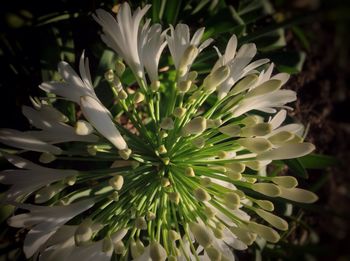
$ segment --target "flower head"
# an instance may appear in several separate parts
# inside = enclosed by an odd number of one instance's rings
[[[80,62],[80,76],[65,62],[59,63],[59,71],[64,81],[44,83],[39,87],[49,93],[55,94],[78,106],[79,112],[71,119],[55,108],[55,102],[49,99],[33,99],[34,108],[23,106],[23,113],[37,130],[23,132],[7,129],[0,129],[2,144],[20,149],[24,157],[3,153],[4,157],[17,168],[0,172],[0,182],[11,186],[5,195],[5,201],[29,212],[13,215],[8,225],[30,229],[24,242],[24,252],[28,258],[37,255],[42,260],[74,260],[82,257],[88,260],[110,260],[113,254],[123,260],[208,260],[234,260],[232,249],[243,250],[260,238],[275,244],[280,238],[279,231],[287,231],[288,223],[273,212],[275,198],[310,204],[318,199],[312,192],[299,188],[297,180],[290,176],[280,176],[270,172],[267,166],[275,161],[300,157],[313,151],[315,146],[303,140],[304,128],[299,124],[284,124],[289,103],[296,99],[296,92],[281,89],[290,76],[283,73],[272,75],[273,65],[262,67],[268,60],[264,59],[251,62],[256,52],[255,44],[244,44],[236,54],[237,38],[232,35],[223,55],[218,51],[219,57],[209,74],[202,76],[190,70],[197,56],[212,40],[200,42],[205,28],[198,29],[190,40],[188,25],[180,24],[163,33],[160,25],[140,24],[149,6],[138,10],[132,15],[129,5],[125,2],[121,7],[116,19],[104,11],[98,10],[94,18],[103,28],[103,39],[131,68],[139,88],[128,88],[121,79],[125,66],[119,59],[117,65],[106,72],[105,77],[114,95],[114,109],[110,110],[98,99],[93,87],[87,59],[82,55]],[[174,62],[176,78],[158,77],[158,62],[167,43]],[[28,150],[38,153],[39,164],[24,159]],[[52,164],[49,169],[41,164]]]

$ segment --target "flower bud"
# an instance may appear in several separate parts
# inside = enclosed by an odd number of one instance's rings
[[[230,74],[230,70],[228,66],[225,65],[220,67],[206,77],[203,82],[203,87],[206,92],[211,93],[215,91],[217,87],[227,79]]]
[[[194,60],[198,54],[198,48],[193,45],[189,45],[184,52],[179,64],[178,72],[180,77],[183,77],[188,71]]]
[[[106,253],[112,250],[113,250],[113,245],[112,240],[108,237],[107,237],[103,239],[102,246],[102,252]]]
[[[272,148],[272,144],[267,140],[263,138],[244,138],[237,140],[237,143],[246,148],[250,151],[256,153],[261,153],[266,151]]]
[[[118,94],[118,98],[122,100],[123,100],[127,99],[128,95],[126,91],[122,89],[120,90],[119,90]]]
[[[202,177],[204,178],[200,178],[200,183],[203,187],[207,187],[211,185],[211,179],[208,177]]]
[[[72,186],[76,183],[77,177],[75,176],[68,176],[70,177],[66,177],[64,180],[67,185]]]
[[[175,241],[181,239],[181,237],[179,233],[174,230],[169,230],[169,238],[171,241]]]
[[[271,179],[273,183],[274,183],[285,188],[295,188],[298,184],[298,183],[297,179],[291,176],[277,176],[279,177],[274,177]]]
[[[159,134],[161,138],[165,138],[169,135],[168,134],[165,130],[161,130],[159,133]]]
[[[114,77],[113,82],[113,89],[114,87],[116,91],[120,91],[122,88],[122,84],[119,78],[120,77]]]
[[[211,261],[221,261],[222,259],[222,253],[218,251],[218,249],[212,246],[208,246],[210,247],[205,248],[205,250]]]
[[[176,109],[175,107],[173,114],[175,117],[180,118],[186,113],[186,109],[181,107],[177,107]]]
[[[92,156],[96,156],[97,150],[96,146],[94,145],[91,145],[87,146],[87,152]]]
[[[231,171],[227,171],[226,174],[231,180],[240,180],[242,177],[241,173],[230,170]]]
[[[259,123],[249,126],[247,126],[241,129],[241,136],[247,137],[258,136],[264,136],[270,133],[272,129],[272,128],[271,124],[267,123]]]
[[[137,229],[146,230],[147,228],[147,223],[144,217],[137,217],[135,221],[135,225]]]
[[[176,256],[171,255],[169,256],[168,257],[167,261],[177,261],[178,259],[177,260]]]
[[[143,101],[145,97],[143,93],[139,92],[136,92],[134,96],[133,100],[135,104],[139,103]]]
[[[152,81],[151,86],[150,86],[152,91],[155,92],[157,92],[159,90],[160,86],[160,81],[156,80],[158,81]]]
[[[238,137],[240,133],[240,131],[241,131],[239,126],[238,125],[230,124],[219,128],[219,131],[222,133],[231,137]]]
[[[235,85],[230,92],[230,94],[235,95],[240,93],[251,88],[257,81],[258,80],[258,76],[255,74],[251,74],[245,77],[236,84]]]
[[[47,164],[53,162],[56,158],[57,157],[52,154],[48,152],[44,152],[40,155],[39,159],[39,163],[40,162],[44,164]]]
[[[232,233],[238,237],[241,241],[247,245],[251,245],[255,240],[256,238],[255,234],[250,233],[250,232],[245,229],[238,227],[231,227],[230,229]]]
[[[240,197],[236,194],[238,193],[232,192],[227,192],[229,193],[225,193],[224,197],[224,201],[227,207],[234,210],[238,208],[240,203]]]
[[[77,228],[74,235],[74,238],[76,246],[80,246],[86,243],[91,239],[93,232],[89,223],[90,222],[82,222]]]
[[[229,169],[234,172],[242,173],[245,169],[245,164],[238,162],[233,162],[231,163],[225,164],[225,167]]]
[[[124,179],[123,176],[119,175],[116,175],[109,180],[109,185],[111,186],[116,190],[121,190],[122,187],[124,183]]]
[[[206,119],[202,117],[198,117],[193,119],[184,126],[183,131],[185,135],[185,136],[193,134],[199,134],[203,132],[206,128]]]
[[[281,193],[280,197],[288,199],[296,202],[303,203],[313,203],[318,200],[318,196],[312,192],[310,191],[298,188],[288,188],[280,187]]]
[[[269,211],[273,211],[274,210],[274,206],[272,202],[267,200],[256,200],[255,203],[260,207],[265,210]]]
[[[153,241],[150,245],[150,256],[152,261],[165,261],[167,257],[165,249],[156,241]]]
[[[269,242],[274,243],[278,242],[280,238],[279,234],[273,229],[267,226],[253,222],[249,222],[248,225],[248,229],[257,234]]]
[[[129,159],[130,156],[132,152],[131,149],[127,148],[126,149],[120,150],[119,149],[118,153],[122,159],[126,160]]]
[[[52,198],[58,193],[63,190],[65,186],[63,184],[59,183],[51,185],[42,188],[36,193],[35,198],[35,203],[40,204],[46,202]]]
[[[185,175],[189,177],[194,177],[195,175],[195,173],[192,167],[187,167],[185,170]]]
[[[76,123],[75,129],[75,133],[78,135],[88,135],[92,133],[94,129],[93,128],[89,122],[82,120],[78,120]]]
[[[219,239],[222,239],[224,237],[223,230],[224,229],[216,228],[214,229],[213,230],[214,236]]]
[[[164,118],[161,123],[160,126],[163,129],[168,130],[172,130],[174,127],[174,123],[172,119],[168,117],[166,118]]]
[[[216,213],[214,209],[208,206],[205,206],[204,211],[206,215],[210,218],[211,218],[215,217]]]
[[[163,145],[161,145],[158,149],[158,153],[161,154],[166,154],[167,152],[167,150],[165,146]]]
[[[114,78],[114,73],[112,69],[110,69],[106,71],[104,75],[105,78],[108,82],[112,82]]]
[[[254,125],[258,123],[260,123],[264,121],[264,118],[260,117],[262,116],[254,115],[250,115],[241,120],[241,123],[245,125],[245,126],[249,126]]]
[[[126,67],[125,67],[124,63],[120,60],[116,60],[118,61],[115,64],[115,69],[118,76],[120,77],[122,76],[124,72]]]
[[[161,180],[161,183],[162,187],[167,187],[171,185],[171,184],[168,178],[163,177]]]
[[[262,194],[272,197],[276,197],[281,195],[281,189],[277,186],[273,184],[269,183],[255,183],[254,185],[253,183],[251,189]]]
[[[207,191],[201,188],[197,188],[193,191],[195,198],[199,201],[210,201],[211,199],[211,197]]]
[[[114,250],[116,254],[121,254],[119,255],[123,254],[126,249],[124,243],[121,241],[117,241],[119,242],[115,242],[114,245]]]
[[[153,212],[149,211],[148,211],[146,215],[146,220],[148,221],[153,220],[157,217],[156,216]]]
[[[263,219],[274,227],[280,230],[284,231],[288,230],[288,224],[286,221],[279,217],[271,213],[261,209],[256,209],[255,212]]]
[[[274,91],[280,88],[281,86],[281,81],[276,79],[271,79],[267,81],[266,81],[248,92],[245,97],[245,98],[249,98],[258,96],[266,94]]]
[[[209,231],[208,232],[208,228],[202,225],[197,223],[191,222],[189,225],[189,227],[196,240],[202,247],[207,248],[210,246],[213,240],[213,239]]]
[[[142,242],[140,245],[140,243],[138,244],[132,239],[130,243],[130,247],[131,255],[133,259],[136,259],[143,254],[144,250],[144,248],[142,248]]]
[[[287,141],[291,140],[294,136],[294,134],[290,132],[286,131],[281,131],[279,132],[268,138],[268,139],[272,144],[276,145],[280,145],[287,142]]]
[[[204,147],[205,145],[205,139],[203,137],[199,137],[195,139],[192,141],[193,146],[195,146],[196,148],[200,148],[199,149]]]
[[[167,195],[169,196],[169,200],[177,205],[178,203],[179,205],[180,198],[180,194],[177,192],[171,192]]]
[[[119,201],[119,193],[117,191],[113,191],[112,194],[109,195],[109,198],[115,202]]]
[[[191,86],[192,82],[193,81],[187,80],[185,81],[181,81],[178,85],[179,92],[184,93],[188,92]]]

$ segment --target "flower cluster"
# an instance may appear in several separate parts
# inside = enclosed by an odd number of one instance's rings
[[[258,238],[274,243],[280,239],[279,231],[288,231],[288,222],[273,213],[275,198],[304,203],[313,203],[318,197],[311,192],[297,187],[298,183],[294,177],[279,175],[278,171],[267,170],[268,164],[305,155],[314,150],[314,145],[303,141],[304,129],[301,124],[285,124],[287,104],[296,100],[295,91],[281,89],[290,76],[284,72],[272,76],[273,66],[268,59],[253,60],[257,51],[254,44],[244,44],[237,50],[237,37],[232,35],[223,54],[216,48],[219,57],[209,73],[203,76],[191,69],[198,55],[212,43],[212,39],[202,40],[204,28],[197,30],[191,38],[188,26],[182,23],[163,32],[160,24],[151,24],[149,20],[141,23],[149,5],[132,13],[128,4],[123,3],[116,18],[104,10],[97,10],[94,18],[103,28],[102,40],[121,57],[112,69],[104,73],[114,95],[113,111],[108,110],[95,94],[87,58],[80,56],[79,75],[65,62],[59,63],[58,70],[64,81],[41,83],[40,88],[51,95],[47,99],[32,98],[33,107],[23,106],[23,113],[35,129],[25,132],[9,129],[0,129],[0,143],[20,149],[17,153],[2,152],[3,156],[17,168],[0,172],[0,182],[11,186],[4,196],[5,201],[25,211],[10,217],[8,221],[10,226],[29,229],[24,241],[24,251],[27,258],[33,257],[42,260],[110,260],[113,256],[121,260],[234,260],[232,249],[244,250]],[[53,94],[74,104],[81,113],[70,119],[54,106]],[[167,44],[175,67],[173,76],[166,70],[159,76],[158,63]],[[126,86],[122,79],[126,68],[125,63],[133,74],[137,88]],[[27,150],[37,152],[39,164],[32,162],[17,154],[26,155]],[[65,160],[78,162],[76,169],[50,168],[64,166]],[[87,160],[92,167],[87,170],[84,164]]]

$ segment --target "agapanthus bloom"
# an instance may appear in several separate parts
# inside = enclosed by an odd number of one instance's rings
[[[42,83],[39,88],[50,94],[49,99],[32,99],[34,109],[25,105],[22,111],[36,130],[22,132],[10,129],[1,129],[0,141],[6,145],[20,149],[16,153],[3,151],[3,156],[17,168],[0,172],[0,182],[10,186],[3,200],[23,210],[9,218],[9,226],[29,229],[23,244],[26,258],[36,257],[40,260],[110,260],[113,256],[120,260],[234,260],[234,249],[243,250],[260,238],[275,244],[280,238],[279,231],[289,230],[287,221],[274,214],[274,201],[284,199],[294,202],[311,203],[318,199],[316,194],[298,187],[296,178],[280,174],[267,168],[270,164],[306,155],[314,150],[314,146],[304,141],[304,126],[295,123],[285,124],[287,104],[296,100],[295,91],[281,89],[290,76],[284,73],[272,75],[273,65],[266,59],[253,61],[256,51],[254,43],[243,45],[236,53],[237,39],[235,35],[231,37],[223,55],[217,49],[219,57],[207,75],[200,75],[191,69],[198,54],[211,43],[211,39],[202,41],[204,28],[197,30],[191,38],[188,25],[180,24],[162,32],[160,25],[142,24],[142,18],[149,7],[138,9],[133,16],[127,2],[121,6],[116,19],[106,11],[98,10],[95,19],[103,28],[102,38],[130,68],[134,75],[134,86],[124,86],[123,79],[124,65],[120,60],[105,75],[114,95],[114,107],[111,111],[101,102],[95,93],[90,74],[88,60],[82,55],[79,68],[80,76],[64,61],[58,67],[63,81]],[[74,104],[78,112],[73,119],[56,109],[53,94]],[[159,58],[167,55],[163,50],[167,43],[174,63],[173,68],[158,75]],[[28,150],[38,157],[38,164],[26,159]],[[166,77],[172,73],[175,77]]]

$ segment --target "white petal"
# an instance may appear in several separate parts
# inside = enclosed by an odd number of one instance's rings
[[[115,126],[110,116],[107,112],[107,109],[99,102],[95,99],[89,96],[82,96],[81,99],[81,108],[83,113],[86,118],[97,130],[99,132],[107,139],[117,148],[121,150],[128,148],[127,144]]]
[[[47,143],[40,140],[24,132],[22,132],[12,129],[0,129],[0,142],[9,146],[10,146],[26,150],[28,150],[40,152],[48,152],[57,155],[61,153],[62,151],[60,148]]]
[[[288,159],[300,157],[308,154],[312,152],[315,148],[314,144],[308,143],[300,143],[296,144],[287,144],[275,149],[273,149],[267,152],[265,152],[257,156],[258,161],[259,160],[273,160]]]
[[[272,129],[276,129],[277,128],[283,123],[286,118],[287,113],[286,110],[282,110],[280,111],[273,117],[269,123],[271,124],[272,128]]]

